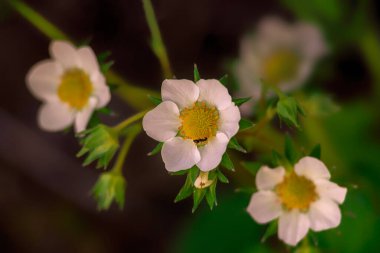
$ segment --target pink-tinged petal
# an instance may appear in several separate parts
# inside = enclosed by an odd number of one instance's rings
[[[41,128],[46,131],[58,131],[63,130],[73,124],[75,112],[70,109],[68,105],[58,102],[49,102],[49,103],[42,105],[39,111],[38,116],[38,123]]]
[[[70,43],[66,41],[53,41],[50,45],[49,51],[52,58],[54,59],[66,69],[74,68],[80,66],[79,58],[77,53],[77,49]]]
[[[152,110],[145,115],[143,119],[143,129],[146,131],[147,135],[156,140],[162,142],[172,138],[176,136],[178,132],[178,128],[179,128],[181,124],[179,118],[179,110],[176,104],[170,101],[164,101]]]
[[[341,204],[344,202],[346,196],[347,190],[347,188],[339,186],[337,184],[324,179],[323,179],[316,181],[317,190],[318,194],[321,198],[327,198]]]
[[[76,113],[75,120],[75,128],[76,134],[85,130],[93,112],[95,110],[97,103],[98,103],[96,98],[92,97],[89,100],[88,104],[80,111]]]
[[[341,219],[341,213],[339,208],[337,204],[330,200],[322,198],[310,206],[309,214],[311,226],[312,231],[320,231],[328,229],[337,227],[340,223]]]
[[[275,193],[271,191],[260,191],[253,194],[250,201],[248,208],[247,206],[247,211],[252,217],[255,221],[261,224],[266,223],[279,217],[282,212],[282,208],[281,203]]]
[[[266,166],[262,166],[259,170],[256,175],[256,185],[259,190],[270,190],[274,189],[274,187],[283,181],[285,175],[285,171],[283,167],[278,167],[273,169]]]
[[[60,83],[60,77],[63,71],[61,66],[52,60],[45,60],[35,64],[29,71],[26,77],[27,86],[33,95],[39,99],[46,101],[51,101],[57,97],[57,90]]]
[[[197,85],[193,82],[189,80],[181,79],[180,80],[174,79],[166,79],[163,83],[161,88],[161,92],[163,101],[171,101],[178,105],[179,108],[181,109],[192,106],[197,100],[199,96],[199,89]]]
[[[99,72],[99,66],[98,61],[95,54],[91,48],[87,46],[86,47],[82,47],[77,50],[77,52],[79,60],[80,67],[90,74],[95,72]]]
[[[99,72],[96,72],[91,75],[91,80],[93,84],[93,95],[97,98],[98,104],[97,102],[96,108],[101,108],[105,106],[110,102],[111,98],[111,93],[109,88],[103,75]]]
[[[279,221],[278,234],[279,238],[289,245],[293,246],[297,245],[299,241],[305,237],[309,229],[310,225],[309,217],[307,215],[296,210],[294,210],[289,212],[285,212],[280,216]]]
[[[174,172],[188,169],[194,166],[200,159],[200,154],[196,146],[192,140],[184,139],[180,137],[174,137],[164,143],[161,152],[163,160],[165,164],[165,168],[170,172]]]
[[[230,106],[223,110],[219,111],[220,118],[219,121],[219,131],[220,131],[226,134],[228,138],[231,138],[238,132],[239,128],[239,122],[241,118],[239,108],[232,103]]]
[[[225,134],[220,132],[218,132],[215,137],[214,137],[208,141],[208,143],[204,146],[199,148],[200,156],[201,154],[201,159],[197,164],[200,170],[205,171],[209,171],[216,168],[219,164],[221,161],[222,157],[225,152],[226,151],[229,140]]]
[[[295,170],[295,171],[298,175],[302,175],[308,178],[313,180],[322,179],[328,179],[330,178],[330,174],[327,168],[324,163],[317,159],[313,157],[304,157],[294,166]]]
[[[198,101],[203,101],[211,105],[215,106],[219,110],[223,110],[231,106],[232,100],[232,99],[226,87],[222,85],[219,81],[215,79],[211,79],[207,80],[202,79],[197,82],[198,87],[199,85],[200,92]]]

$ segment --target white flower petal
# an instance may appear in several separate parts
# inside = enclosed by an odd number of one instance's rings
[[[181,124],[179,118],[179,110],[176,104],[170,101],[164,101],[152,110],[145,115],[143,119],[143,129],[146,131],[147,135],[156,140],[162,142],[167,140],[176,136],[178,132],[178,128],[179,128]]]
[[[96,98],[95,97],[91,97],[89,100],[88,104],[80,111],[76,113],[75,118],[75,128],[76,134],[85,130],[93,112],[96,107],[97,103],[98,103]]]
[[[280,202],[278,198],[274,192],[270,191],[260,191],[253,194],[250,201],[248,208],[247,206],[247,211],[252,217],[255,221],[261,224],[266,223],[270,221],[275,219],[281,215],[282,211],[282,207]]]
[[[66,69],[75,67],[79,67],[79,61],[77,51],[75,47],[70,43],[66,41],[53,41],[50,45],[49,51],[52,58],[53,58],[59,63]]]
[[[340,204],[342,204],[343,203],[347,192],[347,188],[342,187],[338,185],[337,184],[324,179],[323,179],[316,181],[317,191],[318,193],[321,198],[327,198],[332,200]]]
[[[303,57],[315,60],[321,57],[327,53],[327,46],[325,42],[322,34],[320,30],[317,26],[311,24],[305,23],[299,23],[294,26],[294,32],[296,37],[298,38],[299,50],[302,50]]]
[[[296,210],[291,211],[283,213],[280,217],[279,222],[278,234],[279,238],[289,245],[293,246],[297,245],[298,242],[305,237],[307,233],[310,226],[310,222],[307,215]]]
[[[305,157],[301,159],[300,159],[297,164],[296,163],[294,167],[295,171],[298,175],[302,175],[314,180],[321,179],[328,179],[330,178],[330,174],[323,162],[315,158],[311,157]]]
[[[111,93],[109,88],[103,75],[99,72],[96,72],[91,75],[91,80],[93,84],[94,92],[93,90],[93,95],[97,97],[97,102],[96,108],[101,108],[107,105],[111,99]]]
[[[197,82],[198,87],[199,85],[200,92],[198,101],[204,101],[218,108],[218,110],[223,110],[230,106],[232,101],[232,99],[226,87],[222,85],[219,81],[215,79],[211,79],[207,80],[202,79]]]
[[[209,171],[217,167],[221,161],[222,157],[226,150],[229,140],[227,136],[224,133],[218,132],[214,138],[210,139],[206,145],[202,147],[199,148],[200,156],[201,154],[201,159],[197,164],[200,170],[205,171]]]
[[[223,110],[219,111],[219,115],[220,117],[218,130],[226,134],[228,138],[231,138],[238,132],[239,128],[239,122],[241,118],[239,108],[232,103],[230,106]]]
[[[38,121],[39,125],[43,130],[50,131],[58,131],[63,130],[68,127],[72,124],[74,120],[75,112],[70,109],[68,105],[58,102],[51,102],[41,106],[38,115]]]
[[[60,77],[62,73],[62,67],[53,60],[46,60],[37,63],[30,69],[26,77],[26,82],[29,89],[33,95],[39,99],[46,101],[51,101],[52,99],[57,97],[57,91],[60,81]]]
[[[272,190],[275,186],[283,181],[285,174],[285,169],[282,167],[278,167],[273,169],[266,166],[262,166],[259,170],[256,175],[256,185],[259,190]]]
[[[165,168],[170,172],[174,172],[191,168],[200,160],[200,154],[196,146],[192,140],[184,139],[180,137],[174,137],[164,143],[161,152],[163,160],[165,164]]]
[[[337,227],[340,223],[341,219],[341,213],[339,208],[337,204],[330,200],[326,199],[321,199],[311,205],[309,210],[309,214],[311,226],[311,229],[315,231],[320,231],[328,229]]]
[[[87,46],[86,47],[82,47],[77,50],[77,52],[79,60],[80,67],[89,73],[98,72],[99,72],[99,66],[98,61],[95,54],[91,48]]]
[[[166,79],[163,83],[161,89],[161,93],[163,101],[171,101],[177,104],[180,109],[192,106],[197,100],[199,96],[199,89],[197,85],[192,81],[183,79],[179,80],[173,79]]]

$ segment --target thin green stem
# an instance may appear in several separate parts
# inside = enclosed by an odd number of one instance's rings
[[[151,46],[152,50],[158,59],[161,65],[162,70],[165,78],[172,78],[173,74],[171,68],[169,59],[165,45],[163,41],[156,17],[153,6],[150,0],[143,0],[143,6],[147,23],[149,27],[151,34]]]
[[[150,106],[150,102],[147,94],[158,96],[156,91],[136,86],[123,79],[120,75],[112,71],[108,71],[105,75],[108,83],[119,85],[115,92],[130,105],[138,110],[145,109]],[[8,2],[12,8],[28,21],[36,28],[47,37],[52,40],[66,40],[75,43],[73,39],[68,36],[52,23],[40,14],[25,3],[19,0],[9,0]]]
[[[131,124],[139,120],[146,114],[148,110],[144,110],[146,111],[142,111],[126,119],[117,125],[113,127],[113,129],[119,132]]]
[[[135,125],[129,129],[127,136],[118,154],[118,156],[113,167],[112,172],[118,174],[122,174],[122,170],[124,163],[126,157],[128,153],[132,143],[137,136],[141,131],[141,126],[139,125]]]

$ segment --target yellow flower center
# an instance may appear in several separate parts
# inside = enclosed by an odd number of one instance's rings
[[[318,199],[318,194],[316,193],[316,189],[315,185],[312,181],[307,178],[303,176],[298,176],[296,173],[292,172],[284,178],[283,182],[282,182],[276,186],[275,191],[279,197],[284,207],[290,210],[293,209],[298,209],[302,211],[307,211],[311,203],[312,203]]]
[[[88,102],[88,100],[93,90],[93,86],[89,77],[87,73],[82,70],[78,68],[73,68],[66,71],[61,77],[61,82],[58,88],[58,95],[61,100],[62,101],[69,104],[73,108],[79,110],[83,108]]]
[[[219,113],[216,107],[207,105],[205,102],[197,102],[191,107],[185,108],[181,111],[180,115],[181,125],[179,129],[179,134],[184,138],[193,140],[197,145],[201,145],[206,144],[208,140],[212,137],[216,135],[218,129]]]
[[[290,50],[279,50],[264,60],[263,67],[263,79],[268,82],[274,85],[277,85],[282,82],[286,82],[291,80],[295,78],[300,64],[300,59],[298,55]]]

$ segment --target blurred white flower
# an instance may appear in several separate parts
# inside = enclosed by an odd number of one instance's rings
[[[110,100],[110,91],[101,72],[94,51],[89,47],[76,48],[68,42],[62,41],[53,41],[50,45],[49,49],[51,58],[37,63],[29,71],[26,78],[27,85],[32,94],[44,103],[41,107],[38,114],[38,122],[40,127],[47,131],[57,131],[65,129],[74,123],[76,132],[82,131],[85,129],[94,109],[104,107]]]
[[[162,85],[161,92],[163,102],[146,114],[143,120],[143,127],[149,137],[161,142],[164,142],[161,153],[167,170],[173,172],[188,169],[196,165],[203,171],[209,171],[217,167],[221,161],[222,156],[225,152],[229,141],[237,132],[239,128],[240,114],[239,108],[233,103],[227,89],[217,80],[200,80],[195,84],[191,80],[165,80]]]
[[[267,17],[260,22],[255,34],[250,34],[242,39],[240,51],[240,58],[236,67],[236,71],[240,84],[240,92],[246,96],[249,94],[253,96],[254,100],[260,98],[262,89],[260,79],[264,80],[279,87],[283,91],[289,91],[297,88],[304,83],[310,74],[317,60],[326,53],[326,44],[318,27],[305,23],[288,24],[276,17]]]
[[[252,196],[247,210],[256,222],[261,224],[279,218],[278,227],[278,235],[281,240],[288,244],[293,246],[306,236],[309,228],[314,231],[320,231],[336,227],[340,224],[341,218],[341,214],[338,204],[342,204],[346,195],[347,189],[329,181],[330,177],[330,173],[326,167],[320,160],[310,157],[303,157],[294,167],[294,172],[286,173],[283,167],[273,169],[263,166],[258,172],[256,176],[256,185],[259,191]]]

